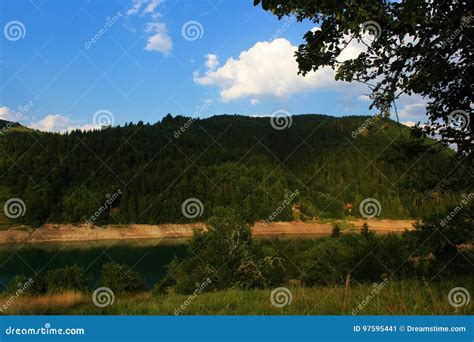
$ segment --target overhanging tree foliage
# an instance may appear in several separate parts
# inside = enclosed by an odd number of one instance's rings
[[[299,22],[307,19],[319,25],[321,29],[307,32],[304,37],[306,43],[299,46],[296,57],[302,75],[325,66],[337,67],[336,79],[347,81],[359,81],[369,85],[372,91],[372,106],[385,113],[390,110],[401,93],[422,95],[428,100],[426,125],[416,128],[417,132],[433,135],[440,134],[442,142],[456,144],[461,153],[470,154],[473,149],[473,127],[474,123],[471,119],[471,108],[473,100],[472,83],[473,63],[472,1],[447,1],[443,2],[418,0],[397,2],[374,0],[350,1],[316,0],[254,0],[255,5],[261,4],[264,10],[269,10],[280,18],[293,14]],[[366,44],[367,49],[356,58],[342,62],[338,61],[338,57],[351,40]],[[372,39],[366,40],[366,32],[372,33]]]

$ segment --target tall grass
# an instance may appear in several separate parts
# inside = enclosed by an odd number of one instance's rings
[[[11,301],[12,297],[6,296],[2,296],[0,299],[0,305],[2,305],[10,300],[11,304],[6,306],[3,310],[2,314],[26,314],[24,315],[33,314],[37,314],[48,313],[52,310],[60,309],[61,310],[68,310],[81,303],[86,304],[89,299],[87,296],[82,293],[75,291],[68,291],[62,293],[48,294],[40,296],[23,296]]]
[[[417,280],[396,281],[390,282],[369,300],[368,296],[373,294],[374,286],[370,284],[354,284],[347,293],[343,287],[321,287],[305,288],[291,287],[292,300],[290,304],[281,308],[273,306],[270,301],[271,289],[245,291],[233,289],[224,291],[199,294],[185,306],[188,295],[168,294],[153,296],[150,292],[116,296],[115,301],[110,307],[98,308],[93,304],[91,294],[82,294],[74,292],[36,297],[24,297],[13,303],[3,314],[56,314],[89,315],[173,315],[181,305],[181,315],[352,315],[359,304],[363,308],[356,311],[358,315],[474,315],[474,306],[472,302],[460,308],[453,308],[448,301],[448,294],[450,289],[457,286],[464,286],[472,295],[474,291],[474,279],[459,278],[455,280],[428,283]],[[7,298],[3,295],[0,299],[0,304]],[[344,308],[344,298],[347,302]]]

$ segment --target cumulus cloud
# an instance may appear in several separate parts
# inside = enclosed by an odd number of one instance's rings
[[[170,54],[173,44],[171,39],[167,32],[166,24],[162,23],[148,23],[145,31],[153,33],[153,35],[149,36],[147,41],[147,45],[145,46],[145,50],[153,51],[157,51],[161,53],[166,56]]]
[[[5,106],[1,106],[3,107],[0,107],[0,119],[9,121],[13,121],[18,120],[19,116],[16,112]]]
[[[210,68],[202,75],[195,73],[194,82],[200,85],[214,85],[219,87],[221,99],[226,102],[247,98],[258,99],[264,96],[273,96],[280,97],[302,92],[319,89],[333,89],[347,87],[348,83],[334,81],[335,71],[328,67],[322,68],[316,72],[310,72],[306,76],[298,75],[298,65],[294,56],[297,47],[291,44],[287,39],[281,38],[270,41],[258,42],[248,50],[241,52],[238,58],[229,58],[224,65],[214,70]],[[341,56],[341,60],[357,57],[364,47],[353,44],[346,47]]]
[[[159,0],[151,0],[146,6],[143,12],[143,14],[145,14],[149,13],[156,18],[157,17],[161,15],[155,11],[158,6],[163,2]]]
[[[147,43],[144,49],[150,51],[154,51],[162,53],[164,56],[168,56],[172,49],[173,45],[171,37],[169,36],[166,24],[158,21],[161,15],[157,10],[159,6],[163,3],[163,0],[133,0],[131,7],[127,11],[127,16],[134,16],[138,15],[142,17],[145,16],[152,19],[145,25],[145,32],[148,34],[147,39]]]
[[[98,125],[87,124],[83,125],[76,125],[66,116],[58,114],[52,114],[54,115],[49,115],[37,122],[31,122],[28,126],[35,129],[46,132],[56,132],[63,133],[77,129],[82,130],[91,130],[98,129],[102,128]]]
[[[411,121],[404,121],[406,122],[401,122],[402,124],[407,126],[409,127],[413,127],[417,124],[415,122]]]
[[[411,119],[416,118],[420,118],[420,119],[424,117],[426,113],[426,105],[423,103],[415,103],[413,104],[409,104],[401,108],[399,112],[399,116],[402,118],[409,118]]]
[[[213,70],[219,65],[219,63],[217,55],[213,54],[207,54],[206,57],[206,61],[205,63],[208,69]]]
[[[404,123],[419,122],[423,123],[427,121],[426,110],[428,100],[419,95],[414,95],[410,96],[403,94],[398,100],[397,104],[399,108],[398,113],[400,118]]]
[[[132,6],[127,10],[126,14],[129,15],[133,15],[138,13],[144,4],[145,4],[146,0],[133,0],[132,2]]]

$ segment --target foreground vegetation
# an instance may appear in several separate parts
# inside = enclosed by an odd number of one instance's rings
[[[361,310],[354,310],[373,293],[374,284],[354,284],[347,292],[343,286],[329,287],[289,287],[292,297],[291,303],[281,308],[273,306],[270,301],[271,289],[246,291],[234,289],[198,294],[194,297],[172,293],[160,295],[154,295],[150,292],[117,295],[113,304],[103,308],[93,305],[91,293],[69,292],[39,296],[25,296],[14,302],[3,314],[21,314],[116,315],[192,315],[351,315],[355,313],[359,315],[469,315],[474,314],[474,305],[470,304],[457,308],[452,307],[448,301],[448,294],[451,289],[461,284],[470,291],[474,291],[474,278],[457,278],[450,280],[430,283],[426,281],[414,280],[396,281],[390,282],[375,295]],[[1,296],[0,303],[7,300],[7,296]]]
[[[473,203],[461,208],[439,227],[440,217],[431,217],[416,225],[414,231],[406,231],[402,234],[375,235],[366,222],[359,234],[343,233],[336,223],[331,236],[295,243],[277,240],[253,240],[250,223],[234,209],[218,208],[214,216],[207,221],[207,231],[195,230],[193,238],[188,242],[186,255],[180,259],[176,257],[167,265],[167,274],[151,288],[146,287],[140,274],[128,265],[111,262],[103,265],[99,280],[93,281],[88,274],[87,270],[75,265],[50,270],[33,276],[19,275],[13,278],[4,290],[4,296],[9,312],[51,313],[162,314],[349,314],[442,314],[453,313],[447,294],[454,288],[462,288],[467,298],[474,290],[472,273],[474,261],[473,221],[474,207]],[[105,309],[97,304],[99,289],[108,293],[103,299],[110,299]],[[269,306],[270,298],[279,303],[276,298],[283,299],[288,306],[277,312],[278,305]],[[467,299],[454,313],[470,312]],[[277,288],[280,295],[268,295]]]

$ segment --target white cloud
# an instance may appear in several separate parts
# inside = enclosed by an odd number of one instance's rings
[[[145,30],[148,34],[147,43],[144,49],[150,51],[156,51],[161,53],[165,56],[169,56],[173,45],[172,40],[168,33],[166,24],[158,21],[161,15],[156,9],[165,1],[161,0],[133,0],[132,5],[127,12],[127,16],[133,16],[135,15],[151,17],[151,22],[146,23]]]
[[[166,56],[170,54],[173,44],[171,39],[167,32],[166,24],[162,23],[148,23],[145,31],[155,33],[148,37],[147,44],[145,47],[145,50],[153,51],[157,51],[161,53]]]
[[[404,94],[398,98],[397,104],[399,108],[398,113],[401,120],[408,122],[415,122],[415,123],[419,121],[423,123],[427,121],[426,111],[427,99],[426,99],[419,95],[415,95],[409,96]]]
[[[213,70],[219,65],[219,61],[217,55],[213,54],[207,54],[206,57],[206,61],[205,63],[208,69]]]
[[[68,117],[58,114],[49,115],[37,122],[31,123],[27,126],[35,129],[46,132],[58,132],[63,133],[77,129],[82,130],[92,130],[102,128],[98,125],[87,124],[80,126],[74,124]]]
[[[147,5],[143,12],[143,14],[147,14],[148,13],[152,14],[152,16],[157,17],[161,15],[155,11],[158,6],[163,2],[159,0],[151,0]]]
[[[125,13],[128,15],[133,15],[139,12],[139,11],[142,7],[145,4],[146,0],[133,0],[132,3],[132,7]]]
[[[242,51],[237,59],[229,58],[224,65],[213,71],[210,67],[204,75],[194,74],[194,82],[201,85],[215,85],[219,87],[221,99],[226,102],[243,99],[249,97],[257,99],[263,96],[269,96],[282,97],[296,93],[319,89],[338,89],[349,86],[347,82],[335,82],[335,71],[327,66],[315,72],[310,72],[306,76],[298,75],[298,65],[293,54],[298,48],[285,39],[281,38],[272,41],[258,42],[248,50]],[[343,52],[340,58],[343,60],[355,57],[364,49],[360,46],[350,45]]]
[[[425,117],[426,112],[426,108],[424,103],[415,103],[413,104],[409,104],[403,107],[399,110],[399,117],[407,119],[407,118],[411,118],[410,119],[419,117],[420,118]]]
[[[252,106],[257,104],[260,103],[260,100],[256,98],[252,98],[251,100],[250,98],[250,103]]]
[[[5,106],[1,106],[3,107],[0,107],[0,119],[10,121],[15,121],[19,119],[19,115],[15,112],[9,108]]]
[[[417,124],[415,122],[411,121],[404,121],[406,122],[401,122],[402,124],[407,126],[409,127],[413,127]]]

